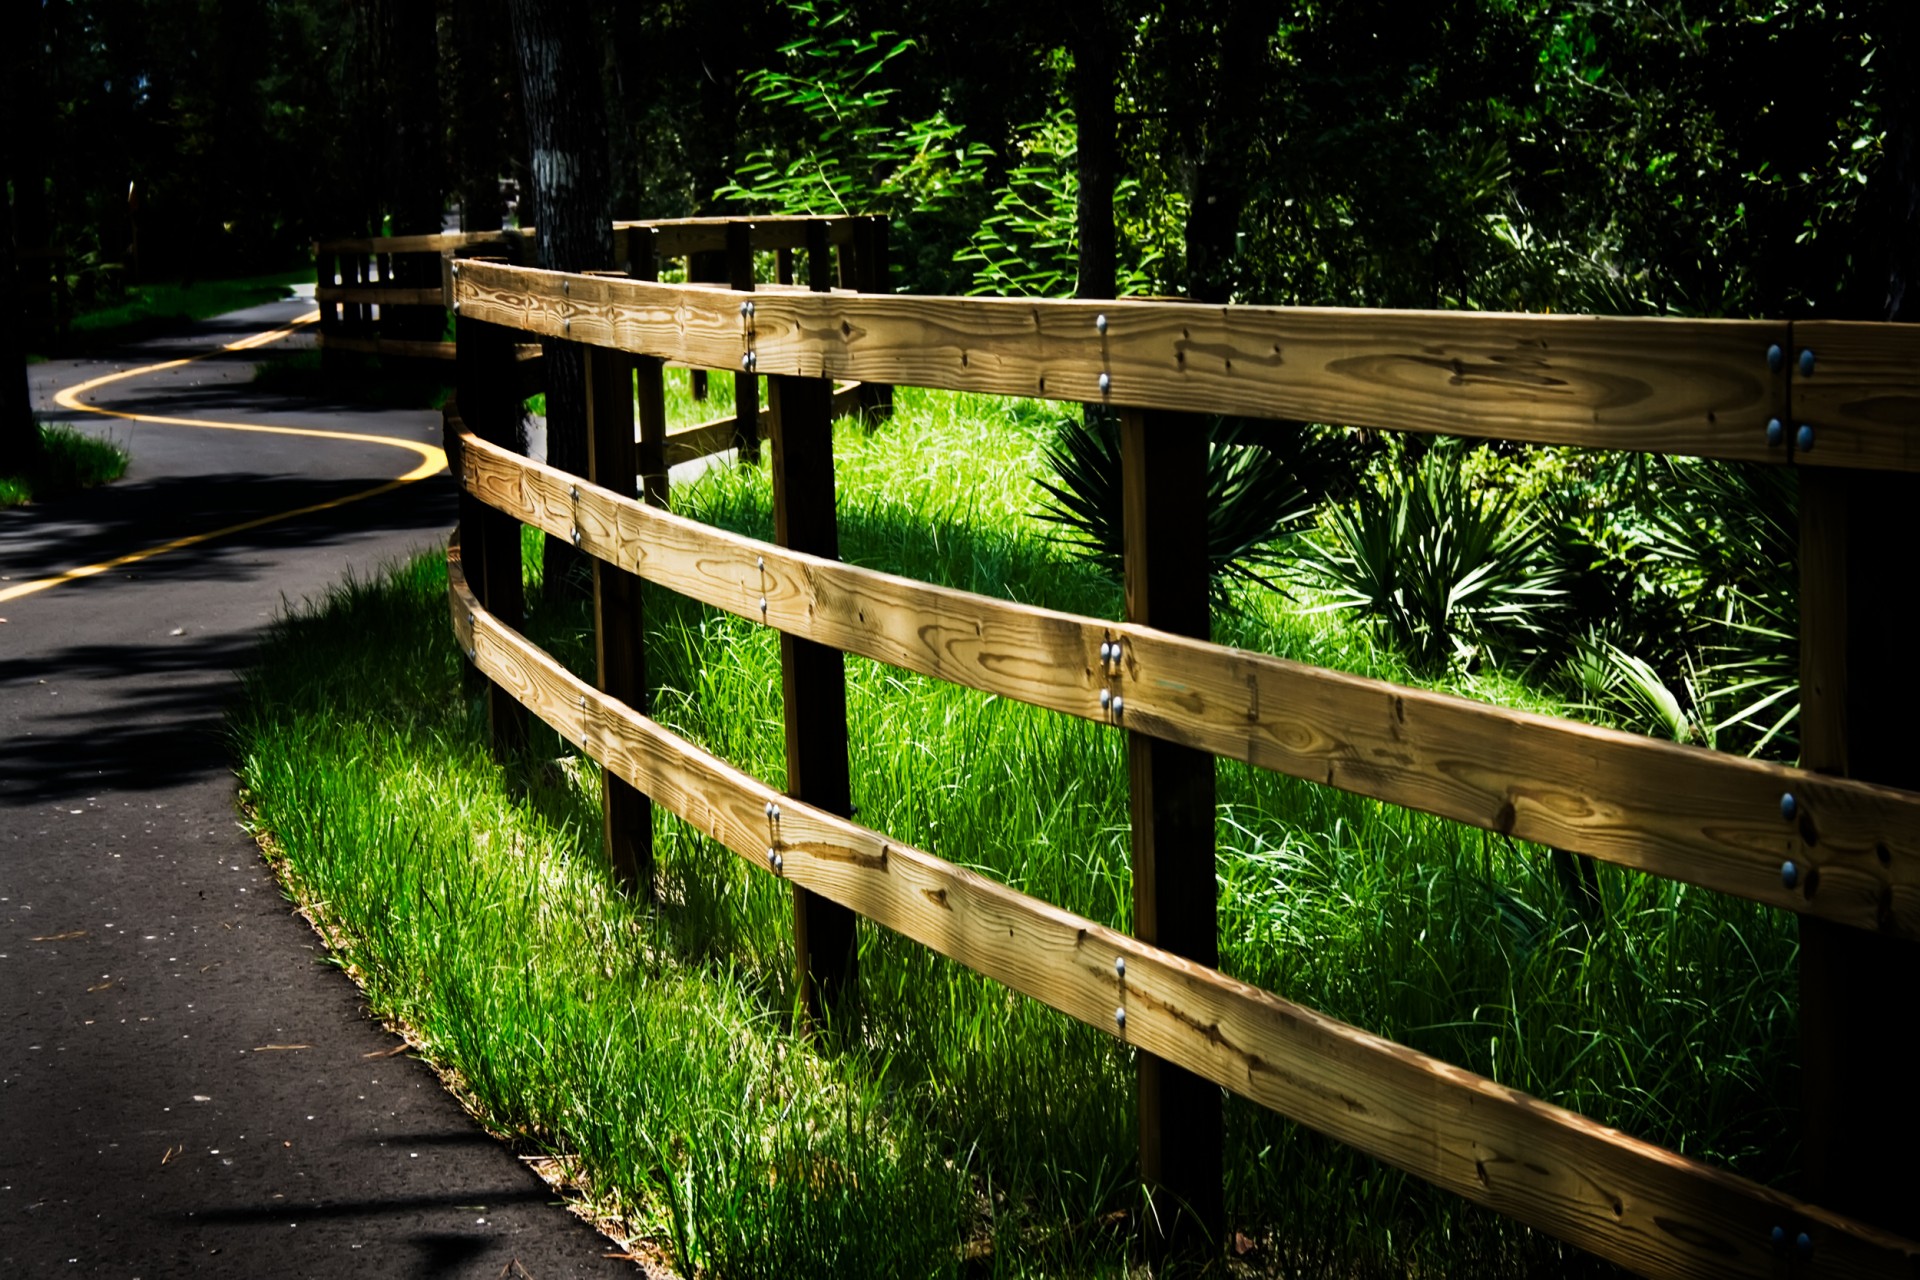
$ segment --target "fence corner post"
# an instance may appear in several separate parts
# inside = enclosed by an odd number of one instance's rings
[[[1920,476],[1800,466],[1801,764],[1807,769],[1920,791],[1920,746],[1911,729],[1920,712],[1920,680],[1915,680],[1909,635],[1885,615],[1886,590],[1911,539],[1912,512],[1920,502]],[[1898,1003],[1920,993],[1920,944],[1804,914],[1799,917],[1804,1194],[1816,1204],[1910,1238],[1920,1238],[1920,1167],[1909,1156],[1920,1143],[1920,1096],[1896,1084],[1901,1064],[1920,1060],[1920,1017]],[[1816,846],[1819,813],[1802,806],[1796,857],[1815,869],[1824,857]]]
[[[517,397],[512,332],[505,328],[460,314],[456,319],[456,396],[461,420],[475,437],[516,452],[524,451],[520,401]],[[463,558],[469,565],[476,546],[479,552],[479,573],[469,572],[469,582],[481,604],[503,626],[519,631],[525,623],[520,522],[486,505],[463,489],[460,514],[464,534],[477,533],[474,548],[463,544]],[[504,761],[524,753],[528,742],[528,710],[508,691],[489,680],[487,687],[490,745],[497,759]]]
[[[750,365],[735,372],[735,444],[739,462],[745,466],[759,463],[761,427],[759,374]],[[753,223],[741,221],[729,221],[725,227],[726,242],[725,257],[730,287],[736,291],[753,292],[755,285],[753,254]],[[743,315],[743,329],[751,333],[751,318]],[[748,344],[746,359],[752,359],[752,347]],[[742,301],[743,308],[752,304]]]
[[[1131,622],[1205,640],[1211,638],[1206,511],[1208,440],[1203,421],[1195,416],[1127,409],[1121,412],[1124,566],[1127,619]],[[1215,852],[1215,761],[1211,753],[1130,731],[1127,740],[1132,836],[1134,936],[1209,968],[1218,966]],[[1142,1237],[1150,1258],[1210,1259],[1224,1231],[1222,1095],[1218,1085],[1143,1051],[1138,1056],[1139,1154],[1144,1206]],[[1125,650],[1114,665],[1110,716],[1122,727],[1131,654]]]

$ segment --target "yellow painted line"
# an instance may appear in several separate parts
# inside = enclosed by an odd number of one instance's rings
[[[62,584],[90,577],[149,558],[282,521],[335,508],[384,494],[439,473],[446,467],[446,456],[439,446],[380,435],[133,413],[103,408],[84,402],[80,397],[100,387],[123,380],[177,368],[225,351],[242,351],[264,346],[292,335],[299,326],[319,319],[317,310],[294,320],[290,326],[253,335],[197,355],[143,366],[90,379],[60,390],[53,399],[63,408],[142,423],[306,437],[390,446],[416,453],[422,460],[405,474],[374,487],[329,500],[162,542],[96,563],[75,567],[48,577],[0,589],[0,604]]]

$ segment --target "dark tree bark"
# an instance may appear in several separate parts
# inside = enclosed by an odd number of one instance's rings
[[[510,107],[500,40],[506,29],[506,13],[500,0],[455,0],[452,17],[456,64],[456,116],[453,125],[462,231],[495,231],[503,226],[505,209],[498,180],[507,163],[504,140]]]
[[[1277,24],[1278,10],[1271,0],[1229,0],[1220,27],[1216,82],[1204,118],[1185,237],[1189,296],[1195,301],[1227,303],[1237,283],[1236,242],[1240,219],[1248,194],[1251,143],[1259,126],[1258,104],[1267,78],[1268,45]]]
[[[51,134],[43,64],[46,36],[41,4],[17,5],[17,42],[11,42],[4,62],[7,83],[4,88],[7,165],[3,176],[13,183],[12,207],[7,229],[11,237],[8,273],[13,291],[12,320],[20,346],[30,339],[47,342],[57,336],[51,272],[50,220],[46,189],[49,172],[46,138]]]
[[[1114,208],[1117,160],[1115,93],[1119,54],[1118,30],[1105,3],[1079,9],[1069,36],[1074,65],[1071,89],[1076,125],[1078,183],[1076,217],[1078,252],[1076,296],[1082,298],[1112,298],[1116,292],[1116,258]]]
[[[532,198],[540,260],[546,267],[573,271],[611,268],[613,259],[606,115],[600,69],[586,0],[509,0],[530,156]],[[585,475],[588,462],[584,356],[577,344],[549,340],[545,345],[547,373],[547,456],[550,463],[573,474]],[[586,591],[584,560],[566,541],[548,538],[544,574],[550,587]]]

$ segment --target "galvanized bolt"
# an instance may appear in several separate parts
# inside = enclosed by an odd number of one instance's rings
[[[1104,394],[1110,391],[1111,383],[1111,378],[1108,373],[1102,372],[1099,376],[1098,382],[1099,390]]]
[[[764,595],[759,598],[759,609],[764,616],[768,611],[769,606],[767,598]]]
[[[1766,355],[1767,363],[1770,371],[1776,373],[1782,370],[1785,358],[1783,348],[1775,342],[1768,347]]]
[[[1117,1007],[1114,1014],[1114,1017],[1117,1027],[1124,1028],[1126,1020],[1126,1011],[1124,1007]]]
[[[466,619],[469,626],[472,626],[475,622],[475,615],[471,612],[469,612]]]
[[[1784,425],[1779,418],[1771,418],[1768,423],[1766,429],[1766,438],[1769,448],[1781,446],[1784,439]]]
[[[455,260],[451,265],[451,272],[456,275],[460,273],[462,265],[459,261]]]
[[[764,807],[765,816],[772,820],[776,810],[775,804],[769,800]]]
[[[578,527],[574,527],[571,532],[571,538],[574,545],[579,545],[581,541],[581,531]]]
[[[588,697],[583,693],[579,698],[579,705],[582,710],[586,710],[588,703]]]
[[[770,803],[770,816],[774,822],[778,822],[781,817],[781,812],[777,803]]]
[[[1104,335],[1107,331],[1108,327],[1108,317],[1103,313],[1096,316],[1095,325],[1097,332]]]
[[[1808,1233],[1802,1231],[1796,1238],[1796,1248],[1801,1257],[1810,1257],[1813,1247],[1813,1243]]]
[[[1107,688],[1102,688],[1099,693],[1099,699],[1100,705],[1103,711],[1109,710],[1112,700],[1111,690]]]
[[[570,499],[577,502],[579,498],[579,490],[577,485],[570,485],[569,492]]]
[[[1799,876],[1799,870],[1793,861],[1789,860],[1782,863],[1780,875],[1784,887],[1791,890],[1796,887]]]
[[[1783,819],[1792,820],[1797,813],[1797,800],[1792,792],[1782,794],[1780,801],[1780,811]]]
[[[459,300],[456,299],[452,306],[452,310],[457,314],[459,313],[461,304]]]
[[[1787,1234],[1783,1226],[1776,1225],[1771,1229],[1770,1236],[1771,1240],[1776,1250],[1784,1249],[1787,1241]]]
[[[570,317],[563,318],[563,332],[570,332],[571,321]]]
[[[1124,706],[1122,696],[1117,695],[1112,698],[1111,709],[1112,716],[1117,719],[1123,714]]]
[[[1800,452],[1810,452],[1814,446],[1814,428],[1809,424],[1801,424],[1796,435],[1795,447]]]
[[[756,566],[757,570],[764,571],[765,565],[765,561],[763,556],[758,556],[756,559]]]
[[[1804,377],[1809,377],[1813,375],[1815,366],[1815,357],[1812,349],[1808,348],[1802,350],[1799,357],[1799,372]]]
[[[1126,962],[1124,956],[1115,957],[1114,968],[1117,976],[1124,978],[1126,970]]]
[[[570,280],[563,280],[563,294],[570,294]]]
[[[739,313],[743,318],[752,314],[751,303],[744,301],[739,304]]]

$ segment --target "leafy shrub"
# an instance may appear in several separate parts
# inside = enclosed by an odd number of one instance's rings
[[[1328,509],[1316,534],[1308,538],[1298,567],[1303,578],[1334,595],[1330,608],[1359,608],[1416,663],[1430,667],[1473,661],[1493,634],[1502,633],[1538,642],[1547,613],[1559,604],[1558,573],[1543,556],[1543,530],[1530,505],[1520,507],[1515,497],[1472,487],[1463,474],[1460,442],[1442,441],[1418,456],[1397,438],[1389,445],[1387,466],[1349,502]]]

